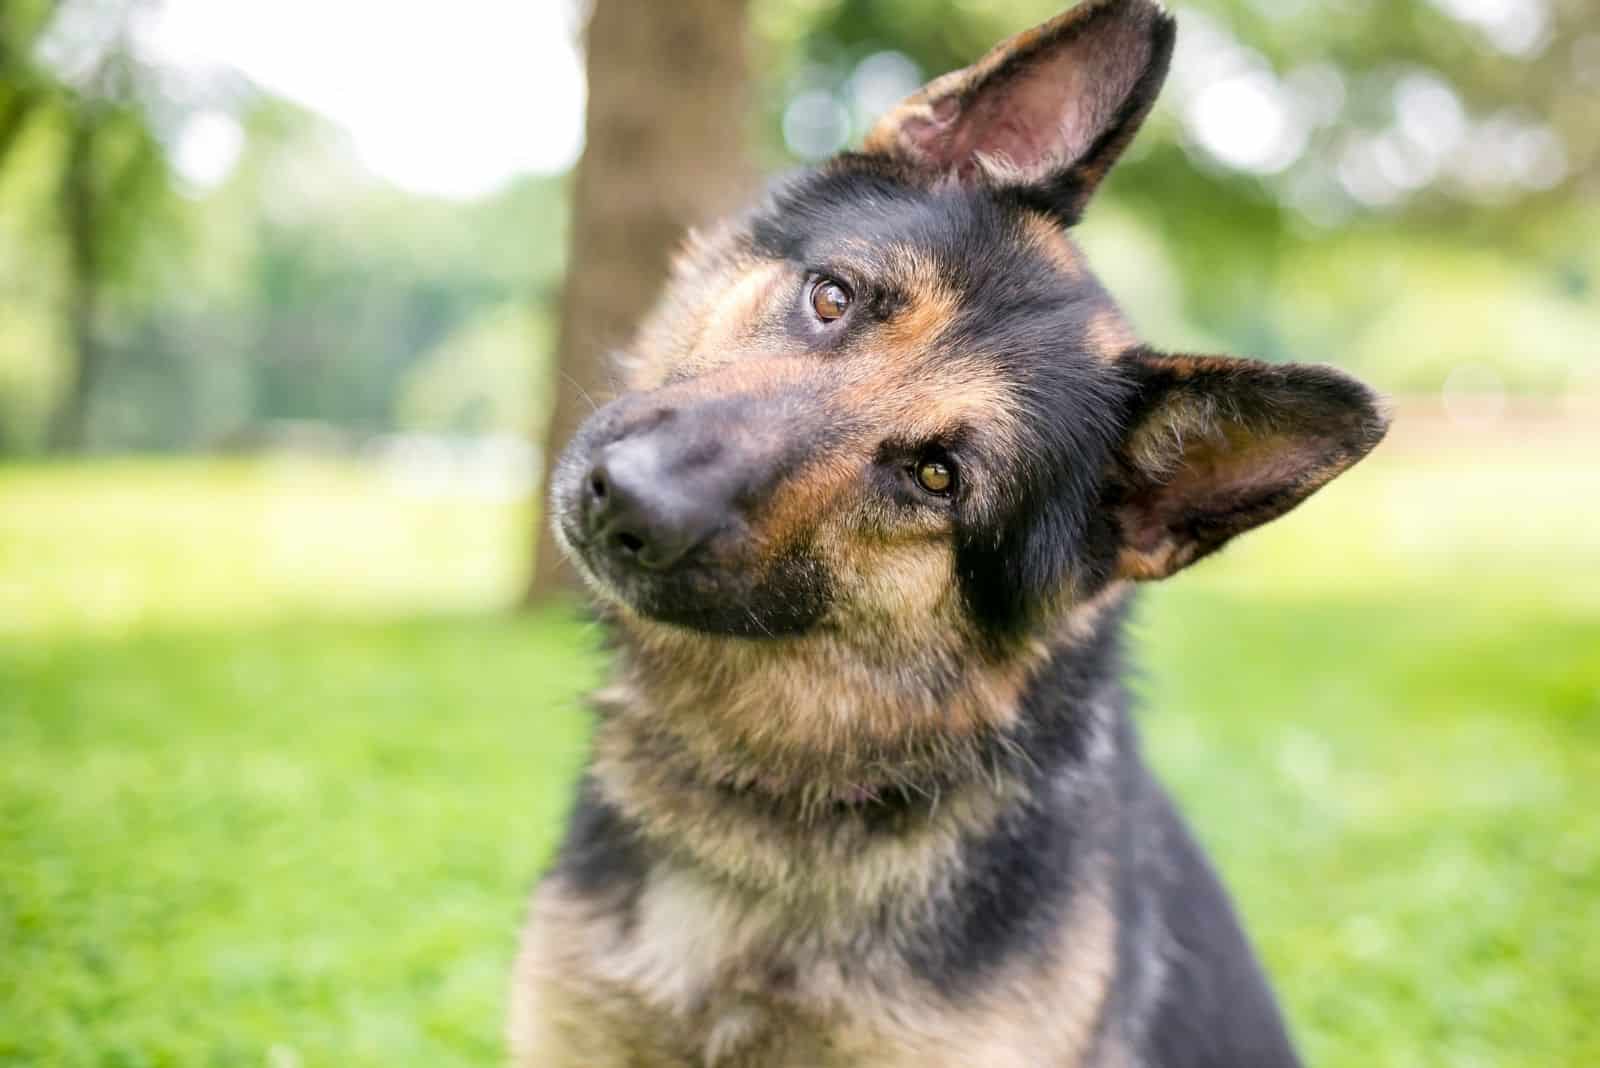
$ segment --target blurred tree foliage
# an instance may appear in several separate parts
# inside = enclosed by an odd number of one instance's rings
[[[160,0],[0,0],[0,453],[82,445],[103,449],[189,449],[251,438],[281,422],[309,420],[362,431],[413,427],[463,431],[532,430],[544,409],[537,371],[552,349],[565,253],[568,179],[528,178],[472,203],[442,201],[400,192],[365,173],[338,129],[232,75],[188,83],[141,51],[138,20]],[[1509,390],[1548,394],[1595,387],[1600,299],[1600,6],[1589,0],[1189,0],[1177,4],[1181,44],[1165,100],[1081,227],[1093,260],[1154,344],[1345,363],[1392,390]],[[827,153],[859,136],[873,115],[924,78],[970,61],[1000,37],[1054,14],[1067,0],[750,0],[763,163],[775,169]],[[206,122],[236,131],[243,147],[224,181],[194,183],[177,164],[187,138]]]
[[[457,203],[412,195],[384,184],[361,168],[341,131],[312,114],[230,76],[208,85],[186,85],[144,61],[137,48],[139,0],[4,1],[0,13],[0,452],[44,448],[170,450],[246,444],[308,421],[365,432],[408,426],[445,430],[525,430],[538,395],[535,365],[564,261],[564,178],[524,178],[477,202]],[[242,150],[223,183],[207,188],[188,183],[171,162],[195,122],[237,124]],[[481,355],[494,322],[512,352],[506,360]],[[450,387],[419,401],[428,382]]]
[[[161,214],[160,198],[166,189],[166,160],[155,140],[144,94],[149,77],[124,42],[135,4],[100,5],[91,24],[80,10],[64,11],[59,4],[24,0],[6,7],[0,21],[0,110],[0,167],[18,158],[30,139],[48,143],[41,153],[51,170],[47,194],[59,240],[61,267],[59,306],[65,341],[61,353],[61,385],[49,422],[48,441],[59,449],[78,449],[84,442],[88,401],[104,371],[108,355],[101,334],[102,311],[119,283],[129,281],[139,246]]]

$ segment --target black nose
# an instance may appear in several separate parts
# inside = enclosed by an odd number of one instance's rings
[[[730,500],[721,479],[707,479],[703,463],[685,471],[680,449],[656,433],[616,441],[602,449],[583,486],[585,521],[592,544],[604,552],[654,570],[669,568],[728,521]]]

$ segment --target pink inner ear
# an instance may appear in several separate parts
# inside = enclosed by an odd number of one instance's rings
[[[1317,441],[1280,435],[1251,439],[1218,435],[1185,448],[1182,462],[1168,478],[1143,490],[1123,517],[1130,546],[1141,551],[1151,551],[1172,537],[1173,533],[1198,516],[1219,519],[1230,514],[1251,515],[1259,505],[1306,482],[1326,466],[1328,457]],[[1244,526],[1261,521],[1257,516]]]
[[[902,136],[933,162],[966,174],[974,169],[980,156],[997,157],[1031,177],[1078,162],[1112,121],[1148,63],[1150,46],[1146,29],[1131,21],[1108,19],[1092,27],[1083,27],[1065,42],[1040,48],[1037,53],[1005,65],[976,84],[957,89],[932,104],[932,119],[911,119],[902,127]]]
[[[957,155],[952,146],[957,129],[956,122],[959,116],[960,105],[956,96],[952,95],[936,101],[930,106],[931,118],[916,116],[908,118],[901,125],[900,136],[904,143],[914,148],[923,158],[940,166],[953,166]]]
[[[1038,63],[1013,77],[1011,85],[980,98],[963,123],[954,147],[959,159],[979,154],[1001,157],[1024,172],[1035,173],[1050,166],[1071,164],[1088,149],[1089,132],[1097,127],[1093,114],[1095,97],[1071,51]]]

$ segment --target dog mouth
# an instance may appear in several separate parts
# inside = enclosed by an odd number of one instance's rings
[[[738,530],[728,529],[666,568],[643,567],[625,545],[614,548],[576,530],[569,517],[563,516],[554,524],[557,541],[596,599],[637,619],[714,637],[762,640],[797,637],[821,626],[829,601],[824,570],[801,551],[781,553],[761,567],[740,557],[739,549],[748,543]]]

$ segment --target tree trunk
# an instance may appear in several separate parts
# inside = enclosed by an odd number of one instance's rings
[[[67,308],[70,354],[66,384],[49,427],[48,448],[59,453],[82,451],[86,443],[88,408],[100,369],[101,352],[96,331],[101,282],[99,211],[95,189],[94,157],[98,132],[93,115],[73,115],[69,145],[58,192],[61,216],[67,247]]]
[[[545,437],[544,475],[585,415],[611,396],[610,353],[625,343],[658,294],[669,258],[686,229],[735,208],[749,192],[752,174],[745,150],[749,113],[746,56],[747,0],[596,0],[587,31],[587,80],[586,147],[576,171],[569,256],[558,341],[553,411]],[[577,579],[554,543],[540,509],[529,600],[572,588]]]

